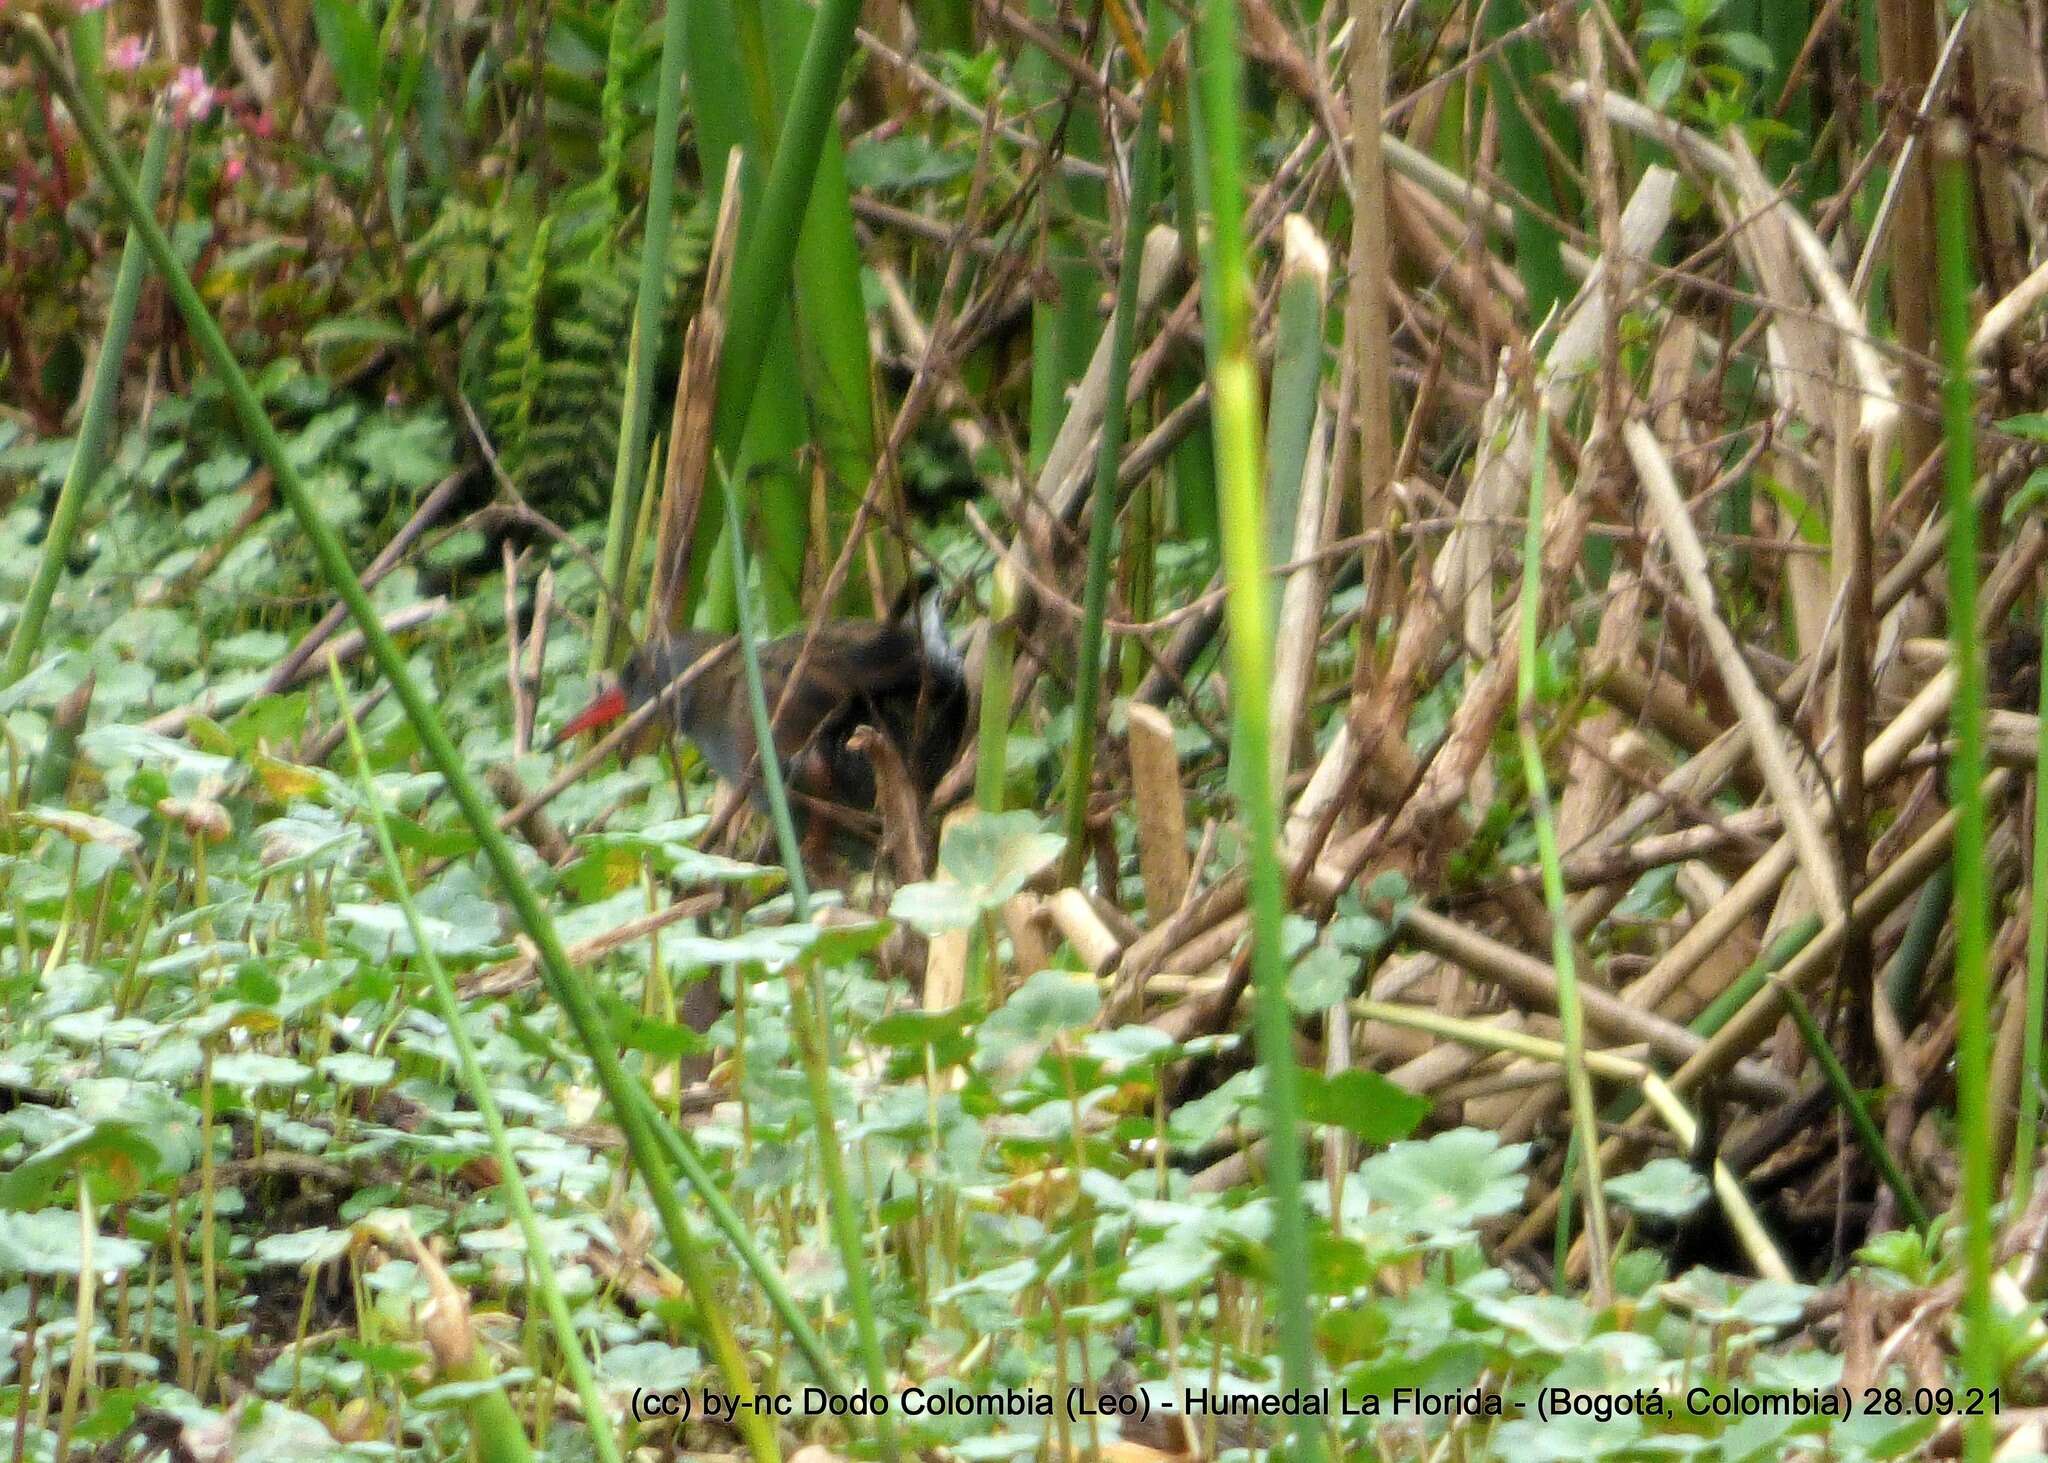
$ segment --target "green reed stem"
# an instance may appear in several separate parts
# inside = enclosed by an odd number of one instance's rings
[[[1235,0],[1205,0],[1199,17],[1198,94],[1210,221],[1207,319],[1212,321],[1211,424],[1217,455],[1234,721],[1233,772],[1246,825],[1256,1045],[1264,1079],[1282,1387],[1303,1396],[1314,1386],[1307,1230],[1302,1197],[1301,1101],[1281,935],[1283,910],[1278,809],[1270,779],[1271,618],[1262,499],[1259,387],[1251,337],[1250,273],[1243,228],[1241,85]],[[1296,1434],[1292,1456],[1312,1463],[1322,1455],[1322,1436],[1309,1424]]]
[[[1773,986],[1817,1064],[1839,1108],[1848,1119],[1860,1146],[1891,1190],[1914,1227],[1925,1230],[1930,1218],[1903,1170],[1886,1143],[1833,1047],[1796,989],[1785,982],[1773,980]]]
[[[800,841],[796,833],[762,677],[757,636],[748,602],[746,561],[735,481],[727,476],[722,493],[729,556],[736,589],[737,637],[741,651],[750,712],[756,736],[758,768],[798,921],[807,921],[810,916],[810,894],[802,863]]]
[[[1550,916],[1560,1032],[1565,1054],[1566,1085],[1573,1118],[1573,1140],[1586,1198],[1590,1270],[1595,1297],[1603,1305],[1611,1292],[1611,1245],[1602,1185],[1596,1109],[1586,1060],[1584,1023],[1559,846],[1537,724],[1543,530],[1549,438],[1548,419],[1540,409],[1532,414],[1533,451],[1520,601],[1520,631],[1517,673],[1517,731],[1537,839],[1545,901]]]
[[[790,971],[792,1005],[797,1017],[823,1179],[870,1390],[877,1396],[887,1396],[888,1380],[860,1230],[861,1209],[855,1202],[845,1171],[832,1105],[829,1063],[829,1015],[822,971]],[[751,608],[736,484],[728,478],[723,494],[726,532],[735,584],[738,632],[757,747],[759,768],[798,920],[810,918],[810,898],[765,690]],[[885,1410],[874,1419],[885,1459],[897,1457],[892,1417]]]
[[[617,624],[613,608],[615,600],[623,605],[630,591],[627,581],[637,513],[638,483],[634,459],[627,456],[629,422],[622,423],[615,458],[602,560],[604,578],[593,614],[588,667],[594,677],[609,666],[616,632],[631,633],[630,625]],[[629,330],[627,346],[627,370],[629,383],[637,383],[642,375],[642,339],[637,314]]]
[[[769,338],[772,313],[783,303],[823,142],[837,103],[840,79],[851,51],[860,9],[859,0],[820,0],[792,91],[757,218],[746,223],[749,246],[737,253],[728,306],[729,325],[719,371],[713,433],[716,449],[725,461],[738,461],[741,435],[751,412]]]
[[[1977,624],[1977,527],[1972,495],[1975,477],[1974,393],[1969,376],[1970,294],[1973,286],[1969,247],[1971,210],[1966,135],[1952,117],[1939,125],[1935,150],[1938,330],[1944,364],[1943,409],[1949,627],[1957,684],[1950,712],[1955,748],[1949,767],[1951,799],[1956,808],[1954,915],[1957,935],[1954,981],[1957,1010],[1957,1095],[1965,1272],[1962,1361],[1965,1384],[1989,1391],[1999,1381],[1998,1343],[1991,1307],[1991,1207],[1993,1183],[1989,1098],[1990,1031],[1989,912],[1985,855],[1986,817],[1982,787],[1984,772],[1984,676]],[[1964,1457],[1976,1463],[1991,1456],[1992,1430],[1988,1408],[1965,1420]]]
[[[4,668],[0,668],[0,687],[11,686],[22,677],[39,647],[48,611],[71,550],[86,495],[104,465],[106,441],[117,407],[125,357],[146,268],[145,254],[132,227],[123,245],[103,336],[72,457],[56,500],[35,571],[10,640]],[[146,141],[138,182],[138,197],[153,215],[165,170],[172,128],[165,110],[160,106]]]
[[[1148,86],[1135,139],[1131,190],[1127,208],[1095,476],[1075,699],[1065,789],[1063,831],[1066,841],[1060,881],[1070,884],[1077,878],[1087,856],[1086,816],[1103,671],[1104,626],[1120,464],[1128,414],[1127,394],[1134,341],[1142,256],[1159,175],[1159,117],[1164,85]]]
[[[630,535],[652,409],[655,367],[658,360],[675,187],[687,6],[679,3],[666,8],[649,168],[649,183],[635,311],[629,341],[638,347],[631,355],[627,409],[618,444],[612,510],[608,523],[604,558],[605,588],[623,594]],[[600,594],[592,638],[593,670],[607,663],[615,625],[609,613],[610,595]]]
[[[1003,811],[1007,774],[1007,744],[1013,712],[1013,681],[1016,632],[1013,620],[1018,604],[1016,571],[1003,559],[992,570],[987,643],[983,663],[975,790],[976,806],[990,812]]]
[[[2048,876],[2048,798],[2042,795],[2048,770],[2048,596],[2042,606],[2044,659],[2037,729],[2036,770],[2032,865],[2034,873],[2029,893],[2029,917],[2021,1071],[2012,1166],[2012,1190],[2015,1206],[2025,1207],[2034,1181],[2033,1169],[2040,1122],[2044,1015],[2048,1015]]]

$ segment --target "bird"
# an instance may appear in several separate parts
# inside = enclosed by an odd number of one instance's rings
[[[893,747],[908,773],[921,805],[927,802],[960,750],[967,729],[968,693],[962,658],[947,634],[935,591],[918,599],[915,614],[898,612],[883,620],[829,620],[759,646],[765,700],[773,717],[802,655],[804,663],[775,726],[775,745],[798,819],[856,827],[877,802],[873,761],[852,744],[859,727],[871,726]],[[694,670],[669,700],[665,719],[727,783],[748,788],[756,807],[766,812],[769,804],[756,764],[756,739],[742,656],[735,637],[688,630],[652,639],[638,647],[593,700],[555,734],[554,746],[637,710]]]

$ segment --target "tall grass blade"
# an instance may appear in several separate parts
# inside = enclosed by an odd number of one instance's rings
[[[1989,1109],[1990,1023],[1989,908],[1986,854],[1984,673],[1977,626],[1977,528],[1973,494],[1976,472],[1974,394],[1969,375],[1971,206],[1967,135],[1960,121],[1947,117],[1937,128],[1935,152],[1938,329],[1945,374],[1942,391],[1949,631],[1956,686],[1950,712],[1955,746],[1949,769],[1951,796],[1957,815],[1954,864],[1957,1125],[1960,1134],[1964,1272],[1962,1364],[1965,1384],[1988,1393],[1999,1381],[1999,1341],[1991,1308],[1993,1151]],[[1974,1463],[1990,1459],[1993,1439],[1989,1407],[1964,1420],[1964,1457]]]
[[[617,449],[614,495],[603,559],[606,587],[618,592],[623,584],[650,422],[673,207],[681,102],[685,4],[669,4],[665,18],[649,169],[649,186],[631,341],[636,348],[631,357],[626,415]],[[608,616],[608,596],[600,596],[592,649],[595,665],[608,663],[616,623]],[[627,502],[616,501],[623,488]]]
[[[1576,128],[1547,87],[1548,59],[1538,41],[1525,34],[1503,41],[1526,24],[1529,15],[1521,0],[1492,0],[1483,7],[1487,37],[1497,43],[1490,62],[1491,95],[1500,139],[1502,173],[1535,208],[1519,207],[1513,211],[1516,266],[1528,295],[1527,319],[1535,322],[1551,318],[1552,309],[1569,303],[1575,291],[1562,262],[1561,238],[1549,218],[1568,219],[1576,216],[1576,200],[1565,199],[1553,183],[1550,160],[1538,129],[1542,127],[1566,158],[1580,156]]]
[[[887,1374],[859,1230],[860,1211],[854,1201],[841,1158],[829,1081],[829,1024],[824,983],[818,972],[790,971],[792,1003],[798,1008],[803,1057],[828,1205],[872,1393],[887,1394]],[[798,920],[810,918],[810,896],[765,692],[758,639],[748,607],[747,577],[736,493],[728,481],[724,493],[727,539],[738,594],[739,638],[761,776]],[[875,1419],[885,1458],[896,1457],[893,1423],[885,1411]]]
[[[107,437],[116,411],[125,358],[146,267],[145,252],[132,228],[123,245],[105,328],[71,458],[53,508],[36,568],[10,640],[4,667],[0,667],[0,689],[12,685],[25,674],[40,642],[49,607],[70,554],[86,495],[105,462]],[[143,206],[153,213],[164,175],[172,128],[166,112],[160,108],[148,135],[138,177],[138,193]]]
[[[1141,264],[1159,172],[1159,120],[1163,86],[1148,86],[1135,142],[1130,198],[1128,202],[1094,485],[1076,688],[1065,788],[1063,883],[1075,880],[1087,854],[1085,823],[1092,770],[1096,718],[1102,684],[1104,627],[1119,472],[1128,414],[1127,394],[1138,307]]]
[[[2048,869],[2048,800],[2037,791],[2034,802],[2032,867],[2035,873],[2029,892],[2029,916],[2023,1021],[2022,1054],[2011,1186],[2014,1203],[2023,1208],[2031,1194],[2040,1123],[2044,1017],[2048,1019],[2048,878],[2041,872]],[[2041,699],[2038,709],[2036,756],[2036,789],[2048,786],[2042,779],[2048,772],[2048,600],[2043,600],[2042,617],[2044,656]]]
[[[1784,982],[1774,982],[1775,990],[1819,1068],[1838,1107],[1847,1118],[1860,1146],[1892,1191],[1900,1207],[1915,1227],[1925,1229],[1930,1219],[1904,1171],[1888,1147],[1839,1057],[1798,992]]]
[[[1611,1245],[1602,1183],[1597,1116],[1585,1053],[1585,1029],[1556,824],[1536,724],[1541,647],[1540,630],[1544,505],[1549,448],[1549,423],[1539,408],[1532,419],[1533,453],[1523,557],[1516,691],[1518,737],[1537,840],[1545,901],[1550,920],[1560,1033],[1564,1050],[1566,1085],[1573,1121],[1573,1150],[1584,1189],[1593,1289],[1602,1305],[1611,1293]]]
[[[1301,1100],[1281,936],[1283,910],[1277,805],[1270,781],[1269,708],[1272,665],[1266,537],[1262,513],[1257,369],[1252,356],[1250,279],[1243,224],[1241,185],[1243,145],[1235,0],[1205,0],[1198,23],[1199,140],[1211,219],[1204,283],[1214,350],[1210,364],[1211,420],[1218,464],[1234,715],[1233,775],[1246,826],[1255,1026],[1267,1120],[1282,1388],[1306,1396],[1314,1386],[1307,1230],[1302,1191]],[[1310,1424],[1296,1433],[1291,1456],[1313,1463],[1322,1453],[1320,1433]]]

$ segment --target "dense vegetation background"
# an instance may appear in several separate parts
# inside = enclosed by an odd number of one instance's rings
[[[2048,73],[2039,0],[1351,0],[739,0],[691,5],[0,0],[0,1446],[12,1458],[1218,1457],[1243,1448],[1429,1458],[2036,1456],[2043,1452],[2039,1141],[2044,966],[2041,663]],[[802,869],[680,741],[546,745],[638,640],[691,624],[758,638],[885,611],[921,576],[937,583],[979,707],[970,744],[928,808],[889,805],[874,866]],[[1188,1392],[1353,1399],[1353,1413],[1289,1420],[1165,1416]],[[908,1412],[923,1394],[1052,1399],[1051,1416]],[[795,1410],[707,1414],[705,1395],[789,1397]],[[708,1034],[684,1019],[699,982],[726,997]],[[1396,1387],[1468,1406],[1392,1409]],[[689,1388],[688,1420],[646,1407]]]

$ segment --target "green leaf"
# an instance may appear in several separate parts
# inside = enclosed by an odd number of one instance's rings
[[[1021,810],[997,814],[980,813],[952,826],[939,854],[939,865],[970,889],[982,909],[999,906],[1020,891],[1029,880],[1059,857],[1065,845],[1061,835],[1044,831],[1036,814]]]
[[[293,1087],[305,1081],[311,1072],[305,1065],[291,1059],[264,1053],[246,1052],[226,1055],[216,1058],[213,1064],[213,1075],[216,1082],[229,1086],[253,1090],[269,1087]]]
[[[905,1010],[895,1012],[873,1023],[867,1030],[867,1039],[875,1044],[895,1048],[917,1048],[946,1041],[963,1033],[977,1014],[972,1005],[961,1005],[945,1011]]]
[[[313,0],[313,17],[318,40],[333,66],[344,101],[366,126],[374,120],[378,109],[379,75],[380,68],[377,34],[369,19],[352,0]]]
[[[1776,60],[1766,42],[1756,35],[1742,31],[1726,31],[1714,37],[1714,42],[1727,57],[1738,65],[1752,72],[1768,75],[1775,70]]]
[[[445,424],[433,416],[421,414],[397,419],[378,419],[364,429],[353,445],[351,454],[374,477],[401,488],[417,489],[430,486],[446,476],[452,467],[452,442]]]
[[[889,911],[891,917],[906,922],[928,937],[966,929],[973,925],[979,912],[979,906],[965,886],[952,882],[935,881],[903,885],[892,895]]]
[[[1461,1237],[1481,1221],[1506,1213],[1520,1203],[1527,1184],[1522,1169],[1530,1151],[1527,1143],[1503,1147],[1497,1134],[1464,1127],[1421,1141],[1401,1142],[1363,1162],[1360,1172],[1372,1197],[1390,1210],[1391,1216],[1423,1235],[1441,1240]]]
[[[1340,1126],[1367,1143],[1384,1144],[1408,1137],[1428,1114],[1432,1105],[1427,1098],[1411,1093],[1377,1072],[1366,1069],[1351,1069],[1332,1077],[1308,1070],[1303,1073],[1303,1113],[1310,1121]]]
[[[670,1060],[707,1050],[707,1043],[704,1037],[686,1027],[647,1015],[611,993],[601,993],[599,999],[614,1041],[623,1050],[645,1052],[659,1059]]]
[[[153,1182],[161,1170],[166,1153],[145,1134],[126,1122],[101,1122],[78,1128],[49,1142],[0,1177],[0,1210],[23,1211],[38,1209],[53,1202],[60,1188],[76,1173],[99,1180],[90,1186],[103,1202],[129,1198]]]
[[[1660,110],[1667,109],[1682,87],[1686,74],[1687,67],[1685,58],[1679,54],[1668,57],[1655,68],[1648,80],[1646,99],[1649,105]]]
[[[1645,12],[1637,27],[1637,34],[1642,37],[1671,39],[1681,36],[1684,31],[1684,21],[1674,10],[1660,8]]]
[[[1100,1008],[1100,993],[1094,978],[1065,971],[1045,970],[1030,977],[999,1010],[988,1017],[982,1030],[999,1029],[1024,1040],[1049,1040],[1059,1032],[1090,1025]]]
[[[1677,1158],[1665,1157],[1652,1160],[1637,1171],[1608,1179],[1603,1187],[1615,1200],[1639,1215],[1673,1221],[1686,1217],[1706,1202],[1710,1191],[1706,1180],[1689,1164]]]
[[[1064,971],[1039,971],[983,1022],[977,1034],[977,1062],[985,1067],[1023,1065],[1062,1031],[1090,1026],[1100,1008],[1100,995],[1093,978]]]
[[[350,1231],[322,1227],[266,1235],[257,1240],[253,1248],[254,1257],[261,1266],[292,1266],[303,1271],[313,1269],[342,1258],[347,1252],[351,1239]]]
[[[10,1273],[77,1277],[86,1267],[79,1215],[70,1209],[52,1209],[34,1213],[0,1213],[0,1274]],[[92,1242],[91,1267],[96,1274],[127,1270],[140,1265],[147,1256],[142,1246],[129,1239],[97,1233]]]
[[[1038,815],[1022,810],[999,814],[977,813],[950,828],[940,852],[939,865],[953,879],[910,884],[897,889],[889,912],[929,936],[968,928],[980,912],[996,908],[1015,895],[1030,879],[1060,855],[1065,839],[1043,830]]]
[[[2002,420],[1997,425],[2002,432],[2039,442],[2048,442],[2048,413],[2034,412],[2019,414]]]
[[[297,737],[304,729],[310,709],[310,697],[307,692],[300,691],[261,697],[251,702],[235,715],[228,724],[228,732],[237,753],[246,753],[265,741],[277,747]]]
[[[336,346],[408,346],[413,339],[412,332],[398,322],[366,317],[344,316],[318,322],[306,331],[303,337],[304,345],[315,350]]]
[[[2048,499],[2048,468],[2039,468],[2034,471],[2006,503],[2001,520],[2008,525],[2024,514],[2036,508],[2044,499]]]
[[[396,1073],[396,1064],[391,1058],[353,1052],[341,1052],[322,1058],[317,1066],[322,1074],[337,1082],[360,1087],[378,1087],[390,1082]]]
[[[1183,1151],[1206,1147],[1217,1140],[1228,1127],[1235,1123],[1251,1130],[1261,1125],[1260,1096],[1262,1089],[1261,1069],[1254,1067],[1235,1074],[1211,1092],[1173,1108],[1168,1117],[1168,1132],[1174,1146]]]
[[[1345,998],[1360,964],[1356,958],[1329,945],[1319,943],[1308,951],[1288,974],[1287,993],[1289,1003],[1298,1014],[1306,1015],[1324,1010]]]
[[[1217,1269],[1220,1258],[1199,1226],[1189,1225],[1170,1229],[1164,1238],[1136,1250],[1127,1258],[1117,1277],[1117,1290],[1124,1295],[1174,1295],[1206,1281]]]
[[[97,845],[115,848],[125,853],[138,851],[143,846],[143,839],[129,828],[102,817],[61,807],[32,807],[16,815],[20,823],[49,830],[58,834],[70,842],[83,846]]]
[[[1793,523],[1802,540],[1817,547],[1827,547],[1829,540],[1828,526],[1822,515],[1805,496],[1767,473],[1759,472],[1755,478]]]

